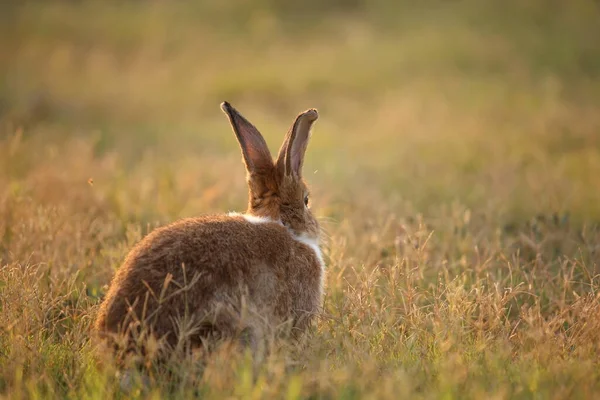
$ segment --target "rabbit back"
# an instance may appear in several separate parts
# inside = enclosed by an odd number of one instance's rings
[[[132,327],[146,327],[156,338],[162,338],[173,344],[180,340],[187,325],[192,342],[199,343],[206,334],[213,333],[228,336],[249,327],[259,330],[290,320],[295,329],[304,330],[321,305],[323,264],[318,248],[302,238],[296,237],[283,225],[268,220],[235,216],[213,216],[185,219],[155,230],[134,247],[115,276],[96,322],[97,330],[104,333],[132,333]]]

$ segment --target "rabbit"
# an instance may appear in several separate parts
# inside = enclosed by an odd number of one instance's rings
[[[323,300],[325,267],[319,243],[320,227],[309,206],[309,192],[301,173],[312,125],[318,118],[317,109],[309,109],[296,117],[274,161],[261,133],[228,102],[222,102],[221,108],[228,118],[241,148],[242,158],[246,168],[249,197],[246,212],[183,219],[154,230],[134,246],[113,278],[106,296],[99,309],[93,328],[104,339],[112,338],[113,344],[127,347],[142,340],[151,340],[171,350],[183,346],[187,349],[202,348],[210,337],[225,338],[237,337],[254,350],[275,328],[287,325],[294,336],[304,332],[321,309]]]

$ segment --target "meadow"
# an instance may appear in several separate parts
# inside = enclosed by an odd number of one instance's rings
[[[0,399],[202,398],[285,399],[574,399],[600,397],[600,3],[592,0],[423,1],[361,0],[303,1],[80,1],[9,1],[0,7]],[[154,228],[183,217],[245,209],[247,196],[240,151],[219,103],[227,99],[261,130],[274,153],[297,112],[313,107],[320,111],[304,164],[314,209],[326,232],[323,248],[327,266],[326,295],[323,314],[299,346],[280,344],[257,370],[247,354],[216,353],[201,362],[190,357],[174,360],[168,371],[154,370],[145,386],[140,378],[125,392],[109,355],[99,353],[89,330],[111,278],[132,245]]]

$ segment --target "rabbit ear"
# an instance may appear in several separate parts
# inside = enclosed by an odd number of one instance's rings
[[[246,168],[249,173],[258,172],[258,171],[268,169],[273,167],[273,160],[267,145],[264,139],[258,130],[234,108],[227,102],[223,102],[220,107],[227,115],[231,125],[240,145]]]
[[[277,162],[277,167],[280,172],[285,175],[293,175],[300,178],[304,157],[307,147],[312,125],[318,118],[318,113],[316,109],[310,109],[298,115],[294,123],[290,129],[279,151]]]

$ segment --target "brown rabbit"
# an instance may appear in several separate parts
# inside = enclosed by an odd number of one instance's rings
[[[201,346],[208,337],[214,336],[227,338],[241,334],[253,348],[277,327],[288,323],[295,332],[303,332],[322,305],[324,274],[324,264],[319,246],[319,225],[308,206],[308,191],[301,172],[312,125],[319,115],[315,109],[310,109],[297,116],[274,162],[265,141],[257,129],[228,103],[224,102],[221,107],[228,117],[241,147],[249,189],[249,199],[246,213],[188,218],[154,230],[133,248],[116,274],[105,299],[100,308],[95,327],[102,337],[113,339],[114,344],[120,343],[128,346],[137,341],[152,338],[168,348]],[[125,341],[114,341],[117,336]]]

